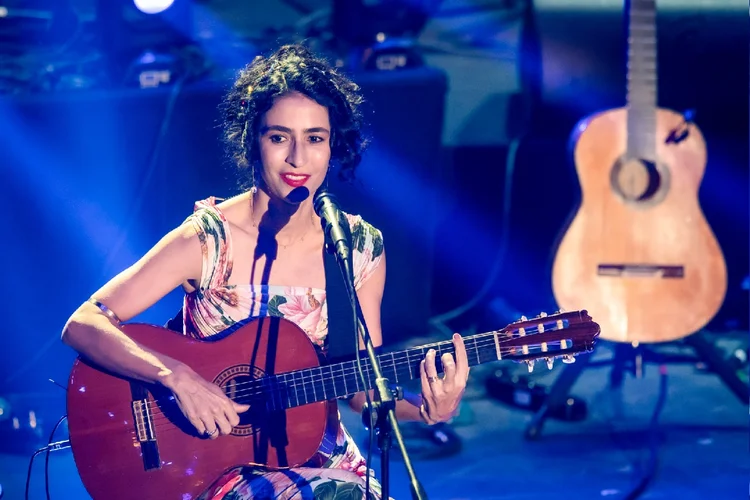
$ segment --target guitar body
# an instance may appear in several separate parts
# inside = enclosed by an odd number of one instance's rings
[[[706,164],[706,146],[699,128],[691,123],[685,123],[682,115],[659,107],[655,114],[655,158],[629,158],[627,154],[628,112],[625,107],[594,115],[578,125],[572,138],[573,159],[582,191],[582,202],[561,240],[555,256],[552,273],[553,289],[558,304],[565,309],[576,309],[585,305],[601,326],[600,338],[620,342],[662,342],[675,340],[696,332],[714,316],[722,304],[727,288],[726,265],[719,245],[699,206],[698,192]]]
[[[241,416],[241,421],[232,434],[212,440],[198,435],[163,387],[128,380],[108,373],[79,359],[74,364],[68,386],[68,422],[72,451],[82,482],[94,499],[195,498],[231,467],[242,464],[262,464],[272,467],[290,467],[304,464],[323,465],[311,461],[332,450],[338,429],[336,401],[322,401],[286,409],[268,411],[265,405],[255,405]],[[239,394],[261,376],[319,366],[318,355],[305,333],[291,322],[265,317],[246,324],[230,335],[216,341],[199,341],[153,325],[129,324],[123,327],[126,334],[144,346],[182,361],[206,379],[222,387],[228,395]]]
[[[375,373],[369,359],[353,360],[321,365],[316,349],[299,326],[286,319],[265,317],[251,321],[216,340],[199,341],[160,327],[142,324],[124,324],[124,333],[146,347],[181,361],[221,388],[230,400],[251,406],[230,435],[211,439],[198,435],[178,407],[171,392],[161,386],[132,381],[78,359],[73,366],[67,389],[68,423],[72,452],[83,484],[94,499],[195,499],[231,468],[238,465],[262,465],[271,470],[299,466],[322,467],[333,452],[339,427],[336,399],[355,394],[376,386]],[[591,352],[601,330],[585,310],[524,318],[504,328],[464,338],[469,366],[500,360],[528,363],[530,371],[537,360],[545,360],[550,368],[557,357],[570,364],[579,353]],[[397,384],[420,378],[419,365],[431,348],[437,352],[436,369],[442,373],[441,355],[456,352],[450,340],[377,356],[384,378]]]

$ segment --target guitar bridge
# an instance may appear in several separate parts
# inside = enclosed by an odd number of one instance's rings
[[[142,385],[135,382],[131,382],[131,395],[133,399],[131,403],[138,441],[140,445],[144,469],[145,471],[161,468],[161,462],[155,432],[154,419],[151,404],[155,404],[148,399],[148,392]]]
[[[138,441],[142,443],[150,441],[155,441],[155,437],[153,421],[153,416],[149,407],[149,402],[147,399],[132,401],[133,414],[138,438]]]
[[[647,277],[670,278],[684,278],[684,266],[668,265],[634,264],[598,264],[597,274],[601,276],[624,277]]]

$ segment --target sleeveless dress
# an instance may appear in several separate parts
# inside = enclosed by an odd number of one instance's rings
[[[301,328],[320,352],[326,352],[327,318],[326,293],[323,289],[292,286],[260,285],[227,285],[233,267],[233,249],[231,233],[225,216],[216,204],[216,197],[196,202],[194,213],[186,219],[197,232],[202,250],[202,270],[199,289],[185,295],[183,333],[198,338],[206,338],[219,333],[248,318],[268,316],[281,317],[291,321]],[[282,471],[268,470],[261,467],[237,466],[222,476],[200,496],[200,500],[293,499],[357,499],[364,498],[366,462],[345,426],[340,422],[335,446],[330,455],[325,455],[323,468],[294,468]],[[352,234],[354,275],[356,290],[372,275],[382,259],[383,249],[382,233],[358,216],[346,214]],[[370,498],[380,499],[381,488],[370,469]]]

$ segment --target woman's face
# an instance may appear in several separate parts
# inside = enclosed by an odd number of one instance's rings
[[[279,97],[261,119],[259,133],[259,148],[262,168],[261,174],[267,194],[272,198],[277,198],[290,203],[298,203],[314,194],[324,181],[331,157],[330,139],[331,131],[328,109],[302,94],[296,92]],[[303,186],[309,192],[304,194]],[[294,196],[288,196],[295,190]]]

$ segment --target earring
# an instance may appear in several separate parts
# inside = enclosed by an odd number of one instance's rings
[[[256,194],[258,189],[256,185],[255,178],[255,164],[253,164],[251,168],[251,185],[250,192],[253,196],[254,195]]]

